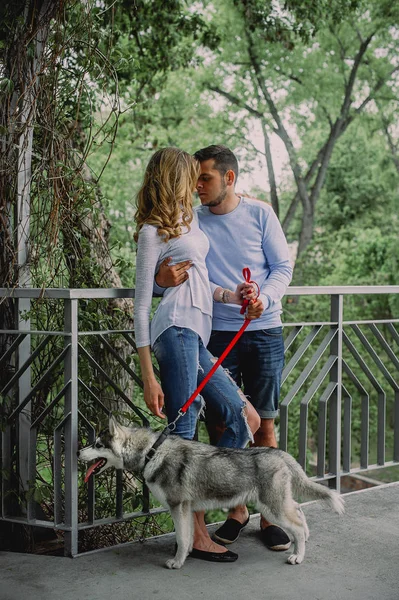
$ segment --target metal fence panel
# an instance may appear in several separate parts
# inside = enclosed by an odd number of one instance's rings
[[[120,298],[134,298],[134,290],[41,290],[19,289],[0,291],[0,297],[14,297],[29,302],[34,299],[63,305],[64,326],[49,332],[36,329],[26,320],[19,330],[0,331],[13,337],[0,362],[0,366],[14,359],[16,371],[2,389],[1,396],[5,419],[1,436],[1,520],[56,529],[63,532],[65,555],[74,556],[80,552],[79,535],[97,528],[161,514],[165,509],[153,505],[148,489],[126,478],[122,471],[108,476],[110,494],[113,498],[113,508],[109,514],[97,513],[101,501],[99,485],[92,478],[83,490],[76,453],[80,441],[94,442],[97,424],[88,418],[88,406],[93,407],[105,419],[110,412],[110,403],[116,403],[146,426],[151,424],[145,409],[136,398],[142,383],[131,359],[136,350],[133,329],[81,328],[80,310],[83,302]],[[348,295],[399,294],[399,286],[289,288],[289,296],[322,296],[330,299],[330,311],[324,320],[287,323],[284,328],[286,361],[283,377],[279,424],[280,447],[293,453],[311,477],[339,489],[342,475],[399,463],[399,386],[397,381],[399,334],[399,319],[344,321],[344,300]],[[48,494],[51,515],[46,518],[39,514],[41,490]],[[118,377],[109,371],[108,362],[111,358],[118,371]],[[126,345],[124,355],[119,349],[122,342]],[[50,440],[47,423],[48,419],[52,427]],[[134,394],[129,388],[132,382],[136,385]],[[43,362],[46,366],[41,370],[35,367]],[[17,509],[12,498],[18,496]],[[142,506],[135,504],[138,497]]]

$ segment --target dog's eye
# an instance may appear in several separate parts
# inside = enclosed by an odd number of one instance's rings
[[[95,447],[99,449],[103,447],[103,446],[100,442],[96,442]]]

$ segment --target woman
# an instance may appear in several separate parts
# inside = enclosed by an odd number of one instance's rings
[[[193,216],[192,197],[199,174],[199,164],[191,155],[177,148],[165,148],[156,152],[149,161],[142,186],[137,196],[136,231],[137,250],[135,312],[135,334],[144,385],[144,400],[154,415],[165,419],[164,406],[169,423],[174,421],[181,407],[212,367],[216,359],[206,350],[211,331],[213,301],[223,301],[228,295],[231,303],[242,304],[242,299],[253,290],[246,284],[240,284],[234,292],[217,287],[212,296],[205,260],[210,244]],[[258,415],[231,378],[219,367],[202,392],[206,404],[219,414],[226,427],[218,445],[229,447],[244,447],[260,425]],[[172,264],[188,258],[192,261],[189,279],[179,286],[166,289],[160,304],[151,322],[150,317],[154,278],[160,264],[167,257],[172,257]],[[194,543],[191,556],[213,561],[224,562],[236,560],[237,555],[211,540],[204,522],[204,513],[196,513],[194,517]],[[174,433],[188,439],[194,438],[198,415],[202,407],[203,399],[198,396],[185,415],[177,421]],[[152,347],[160,368],[162,388],[155,377],[151,357]]]

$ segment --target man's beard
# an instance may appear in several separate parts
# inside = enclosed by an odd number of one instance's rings
[[[215,199],[211,201],[204,203],[202,203],[203,206],[210,207],[214,207],[220,205],[225,199],[227,195],[227,186],[223,181],[221,191],[218,197]]]

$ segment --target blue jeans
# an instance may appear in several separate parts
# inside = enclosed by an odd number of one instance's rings
[[[212,367],[216,360],[205,347],[197,333],[190,329],[173,326],[167,329],[158,337],[153,346],[153,351],[160,367],[161,384],[165,397],[165,406],[168,422],[172,422],[176,418],[178,411],[188,399]],[[203,389],[202,393],[205,403],[205,408],[210,408],[227,427],[217,445],[225,447],[245,447],[251,436],[244,413],[245,403],[241,391],[230,377],[226,373],[220,366]],[[175,433],[186,439],[192,439],[195,434],[197,420],[202,407],[202,400],[199,395],[193,402],[184,416],[177,421]]]
[[[222,366],[228,370],[239,387],[243,384],[245,393],[261,418],[272,419],[278,416],[278,410],[282,372],[284,365],[284,345],[282,331],[282,326],[263,330],[245,332],[223,362]],[[208,346],[211,353],[219,357],[237,332],[232,331],[213,331]]]

